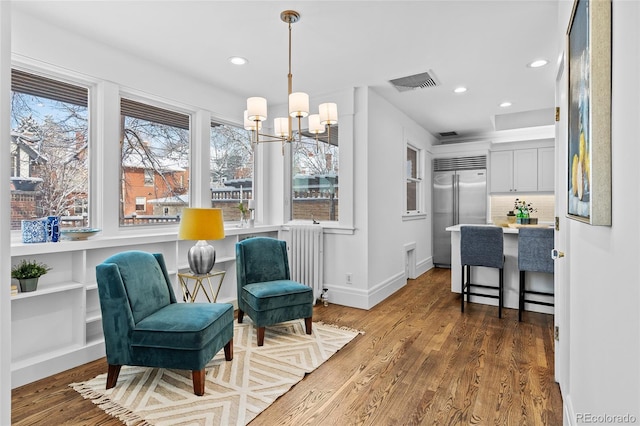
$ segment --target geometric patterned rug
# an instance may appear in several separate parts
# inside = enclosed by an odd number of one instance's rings
[[[191,371],[127,366],[122,367],[116,387],[105,391],[106,373],[88,381],[69,385],[107,413],[119,419],[127,425],[245,425],[298,382],[362,332],[314,322],[312,335],[305,335],[304,320],[291,321],[266,328],[264,346],[258,348],[256,340],[256,330],[247,316],[243,324],[234,323],[234,334],[233,361],[224,361],[224,351],[220,351],[206,366],[205,394],[199,397],[193,394]]]

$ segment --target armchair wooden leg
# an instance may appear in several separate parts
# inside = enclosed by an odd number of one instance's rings
[[[116,365],[108,364],[108,373],[106,385],[106,389],[110,389],[114,387],[116,385],[119,374],[121,367],[121,365]]]
[[[309,318],[305,318],[305,322],[306,334],[308,335],[312,334],[312,317],[307,317]]]
[[[262,327],[258,327],[257,341],[257,345],[259,346],[263,346],[264,344],[265,331],[265,327],[264,326]]]
[[[195,395],[200,396],[204,395],[205,387],[205,370],[204,368],[200,370],[193,370],[192,373],[193,387]],[[226,352],[226,346],[225,348],[225,354]]]
[[[227,361],[231,361],[233,358],[233,338],[224,346],[225,360]]]
[[[240,325],[243,321],[244,313],[242,310],[238,309],[238,314],[237,319],[238,317],[238,322]]]

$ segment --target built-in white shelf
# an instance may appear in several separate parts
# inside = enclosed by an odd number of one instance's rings
[[[104,356],[104,340],[98,290],[95,275],[95,267],[111,255],[128,250],[141,250],[153,253],[162,253],[177,297],[181,294],[177,277],[178,270],[188,269],[187,252],[195,242],[177,239],[177,233],[160,231],[150,235],[140,235],[129,232],[114,236],[97,235],[85,241],[62,241],[55,243],[25,244],[14,240],[11,247],[11,263],[15,264],[24,259],[32,259],[50,266],[51,270],[40,278],[37,289],[33,292],[19,293],[11,297],[12,323],[12,387],[17,387]],[[227,271],[217,301],[236,303],[235,266],[235,244],[247,236],[266,236],[277,237],[280,226],[263,226],[254,228],[233,228],[225,229],[226,238],[213,243],[217,253],[216,268]]]

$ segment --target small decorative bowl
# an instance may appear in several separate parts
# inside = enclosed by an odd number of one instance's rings
[[[65,239],[72,240],[86,240],[90,237],[101,231],[100,229],[94,228],[60,228],[60,233]]]

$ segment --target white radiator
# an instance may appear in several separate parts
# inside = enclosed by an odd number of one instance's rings
[[[292,279],[308,286],[312,288],[314,293],[314,300],[317,300],[321,295],[323,283],[323,229],[321,226],[305,225],[295,225],[290,227],[289,238],[289,246],[290,250],[289,259],[291,274]]]

